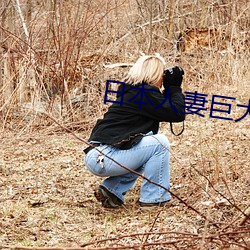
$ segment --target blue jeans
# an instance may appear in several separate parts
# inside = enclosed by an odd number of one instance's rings
[[[167,137],[161,134],[154,135],[147,135],[137,144],[133,147],[127,150],[122,150],[105,145],[97,147],[103,154],[108,156],[122,165],[139,173],[144,175],[148,180],[155,182],[168,189],[170,188],[170,169],[169,165],[170,155],[169,150],[170,146]],[[103,177],[108,177],[99,185],[106,187],[108,190],[119,198],[124,202],[124,196],[129,189],[133,186],[139,175],[134,174],[123,168],[106,157],[105,156],[101,165],[97,158],[102,154],[95,149],[93,149],[85,155],[85,163],[90,172],[91,172],[95,175]],[[140,192],[140,202],[151,203],[156,203],[170,200],[170,194],[164,189],[151,183],[144,179]]]

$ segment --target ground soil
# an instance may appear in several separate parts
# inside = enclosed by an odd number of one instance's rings
[[[116,246],[136,248],[148,244],[148,249],[204,249],[244,249],[250,243],[249,238],[250,225],[248,220],[240,227],[240,222],[244,217],[243,213],[249,205],[249,165],[250,161],[249,150],[249,117],[237,123],[223,120],[193,116],[189,115],[185,124],[185,132],[179,137],[172,135],[167,123],[161,124],[161,132],[167,135],[171,143],[171,186],[173,203],[171,207],[158,209],[149,212],[142,211],[137,203],[141,182],[141,178],[127,195],[125,205],[121,209],[113,210],[104,209],[95,199],[93,192],[94,188],[100,183],[101,179],[89,173],[84,164],[82,149],[87,146],[71,134],[64,131],[53,133],[49,128],[31,132],[7,131],[1,134],[0,156],[0,241],[3,246],[11,246],[15,245],[24,246],[69,247],[83,246],[90,242],[89,247],[110,249]],[[88,139],[89,131],[76,133],[83,139]],[[182,129],[180,124],[175,124],[174,130]],[[214,241],[209,237],[214,234]],[[165,241],[166,245],[158,246]],[[106,241],[109,237],[115,239]]]

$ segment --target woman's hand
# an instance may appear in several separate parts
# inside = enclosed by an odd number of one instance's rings
[[[164,70],[163,79],[163,85],[165,89],[167,89],[172,86],[176,86],[180,87],[182,83],[184,72],[184,71],[181,67],[175,66],[175,67]]]

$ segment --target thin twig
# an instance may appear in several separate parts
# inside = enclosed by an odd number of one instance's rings
[[[207,176],[206,176],[202,173],[196,168],[191,164],[191,166],[196,172],[207,180],[209,184],[214,190],[215,191],[225,199],[234,207],[245,216],[247,216],[236,204],[231,202],[230,199],[229,199],[223,194],[218,190],[217,190],[208,178]]]
[[[149,231],[149,232],[153,232],[152,231],[156,223],[157,219],[158,219],[160,214],[162,210],[160,210],[155,217],[155,218]],[[143,244],[143,246],[142,248],[143,250],[146,243],[148,240],[150,234],[147,234]]]
[[[241,227],[250,217],[250,207],[249,207],[245,210],[244,214],[245,212],[245,215],[241,220],[239,224]]]

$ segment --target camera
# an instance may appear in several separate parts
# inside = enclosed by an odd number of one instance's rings
[[[163,75],[163,85],[165,89],[169,88],[171,86],[179,86],[180,88],[183,79],[184,71],[181,67],[177,66],[173,66],[175,67],[168,68],[164,70]]]
[[[174,67],[171,67],[164,70],[164,75],[166,75],[168,73],[173,74],[174,70],[173,72]]]

